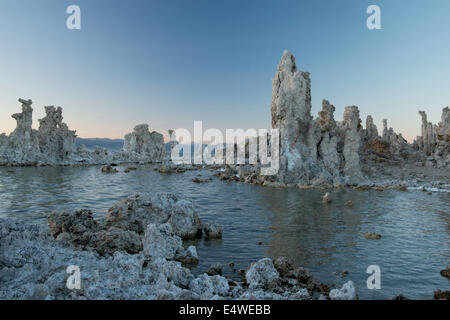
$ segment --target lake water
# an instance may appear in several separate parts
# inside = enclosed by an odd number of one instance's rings
[[[435,289],[450,290],[450,281],[440,275],[440,270],[450,264],[450,193],[435,193],[431,195],[417,191],[356,191],[348,189],[330,191],[334,202],[325,206],[322,201],[323,190],[275,189],[234,182],[219,181],[215,178],[211,183],[194,184],[191,180],[199,174],[203,177],[212,176],[211,171],[192,171],[181,174],[163,175],[153,171],[151,166],[138,166],[138,170],[128,173],[102,174],[100,167],[78,168],[66,167],[20,168],[0,167],[0,217],[12,217],[29,222],[46,224],[45,216],[52,211],[68,208],[88,208],[94,210],[96,218],[101,218],[116,201],[138,192],[173,192],[193,200],[202,221],[218,221],[224,228],[223,240],[197,240],[190,243],[196,244],[201,263],[192,270],[195,274],[203,272],[212,264],[218,262],[226,264],[232,261],[235,269],[246,269],[250,263],[264,257],[288,256],[295,264],[309,268],[316,279],[326,283],[340,285],[349,280],[355,283],[359,297],[365,299],[388,299],[400,293],[410,298],[421,299],[431,298]],[[378,265],[381,269],[381,290],[369,290],[366,286],[367,275],[366,270],[369,265]],[[365,232],[375,232],[382,235],[381,240],[367,240],[361,235]],[[224,275],[236,279],[240,278],[230,267],[224,267]],[[350,209],[343,204],[351,199],[355,205]],[[332,273],[344,271],[349,271],[346,277]]]

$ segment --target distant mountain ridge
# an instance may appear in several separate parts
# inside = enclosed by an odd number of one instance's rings
[[[122,149],[124,144],[124,139],[96,138],[76,138],[76,146],[84,145],[87,148],[92,150],[97,147],[101,147],[105,148],[109,150],[118,150]],[[165,142],[165,148],[166,154],[170,154],[170,144]],[[194,155],[194,149],[197,143],[191,143],[191,154]],[[208,144],[203,144],[204,149]],[[213,154],[214,156],[214,151]]]
[[[115,150],[123,148],[124,140],[122,139],[97,138],[77,138],[76,141],[76,146],[84,145],[89,149],[93,149],[97,146],[107,148],[105,149]]]

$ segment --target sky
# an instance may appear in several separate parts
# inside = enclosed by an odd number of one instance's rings
[[[372,115],[380,132],[383,118],[388,118],[388,124],[410,141],[420,133],[421,120],[417,110],[425,110],[432,123],[440,121],[442,107],[450,106],[450,0],[361,0],[271,1],[255,0],[235,1],[165,0],[158,1],[142,0],[124,1],[102,0],[1,0],[0,8],[0,132],[11,133],[16,124],[10,115],[20,111],[19,97],[33,100],[34,127],[38,127],[38,119],[44,117],[44,105],[62,106],[64,121],[83,138],[105,137],[121,138],[138,124],[147,122],[151,129],[166,134],[168,129],[184,128],[193,131],[193,120],[203,120],[203,128],[245,128],[271,128],[270,112],[272,79],[284,50],[289,50],[295,55],[298,68],[311,73],[313,115],[320,111],[323,98],[336,106],[335,118],[341,121],[345,106],[355,105],[359,107],[363,124],[367,115]],[[374,4],[381,7],[381,30],[370,30],[366,27],[367,7]],[[70,30],[66,28],[67,7],[74,4],[81,8],[81,30]]]

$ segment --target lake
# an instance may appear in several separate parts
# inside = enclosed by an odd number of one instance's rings
[[[440,270],[450,264],[450,194],[446,192],[429,194],[418,191],[357,191],[348,188],[330,191],[333,200],[332,204],[322,204],[323,190],[275,189],[228,181],[220,181],[214,178],[212,182],[198,184],[191,182],[196,176],[210,177],[214,172],[203,170],[167,175],[162,175],[152,169],[152,165],[142,165],[135,171],[124,173],[124,166],[117,167],[121,172],[114,174],[103,174],[99,166],[87,167],[0,167],[0,217],[11,217],[32,223],[46,224],[45,216],[50,212],[70,208],[88,208],[93,210],[96,218],[100,219],[115,202],[134,193],[149,192],[173,192],[192,200],[202,220],[207,221],[216,221],[224,227],[223,240],[196,240],[185,243],[197,245],[200,263],[191,270],[196,274],[203,272],[212,264],[234,262],[234,269],[246,269],[250,263],[265,257],[287,256],[296,264],[310,269],[315,278],[325,283],[339,286],[351,279],[355,284],[359,297],[363,299],[388,299],[399,294],[416,299],[432,298],[435,289],[450,290],[449,280],[440,275]],[[367,275],[366,270],[369,265],[378,265],[381,269],[381,290],[369,290],[366,286]],[[361,235],[366,232],[375,232],[382,235],[381,240],[367,240]],[[224,267],[224,275],[236,279],[241,278],[229,267]],[[355,204],[350,208],[344,204],[351,199]],[[348,276],[341,276],[341,271],[348,271]]]

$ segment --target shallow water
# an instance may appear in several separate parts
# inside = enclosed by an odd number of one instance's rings
[[[236,270],[247,268],[250,263],[267,256],[274,258],[281,256],[290,257],[296,264],[309,268],[317,280],[339,286],[350,279],[355,283],[359,297],[365,299],[388,299],[400,293],[410,298],[421,299],[431,298],[435,289],[450,290],[450,281],[440,275],[440,270],[450,264],[450,193],[434,193],[430,195],[422,192],[331,190],[333,202],[327,206],[322,203],[323,190],[275,189],[240,183],[215,180],[208,183],[196,184],[191,180],[199,174],[204,177],[212,175],[211,171],[194,171],[181,174],[163,175],[153,171],[151,166],[139,166],[136,172],[113,174],[101,174],[100,167],[80,168],[65,167],[23,168],[0,167],[0,217],[11,217],[30,222],[46,224],[45,216],[49,212],[66,208],[88,208],[94,210],[96,218],[100,218],[117,201],[131,194],[139,192],[173,192],[193,200],[200,216],[205,221],[216,221],[224,226],[223,239],[210,241],[201,240],[193,241],[197,248],[200,260],[199,265],[193,269],[194,273],[204,272],[211,264],[218,262],[225,264],[234,261]],[[366,286],[368,265],[378,265],[381,269],[381,290],[369,290]],[[367,240],[361,235],[365,232],[375,232],[382,235],[381,240]],[[238,275],[226,266],[223,271],[227,276],[239,279]],[[349,199],[356,203],[352,209],[344,205]],[[332,273],[346,270],[349,274],[345,277]]]

